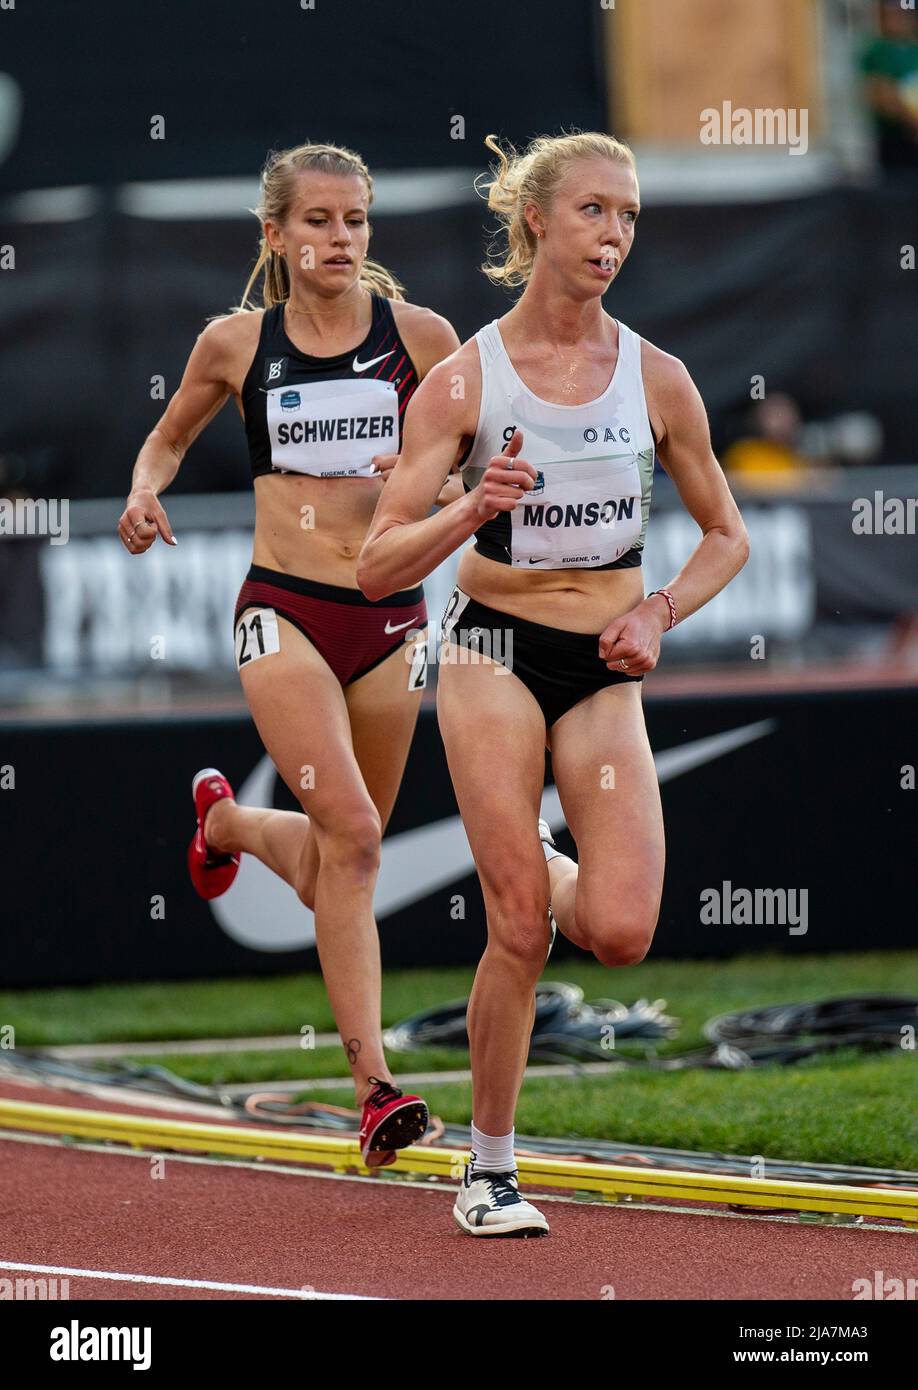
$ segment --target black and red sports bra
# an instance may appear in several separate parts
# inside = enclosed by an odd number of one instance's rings
[[[372,291],[372,322],[367,337],[357,348],[333,357],[313,357],[300,352],[285,333],[283,304],[264,310],[258,346],[241,391],[253,478],[272,472],[297,473],[320,477],[378,477],[370,463],[374,455],[399,452],[404,411],[419,382],[417,371],[398,332],[390,301]]]

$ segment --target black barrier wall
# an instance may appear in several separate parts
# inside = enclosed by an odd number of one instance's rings
[[[17,139],[0,172],[0,190],[149,179],[248,174],[258,168],[267,148],[329,140],[356,148],[374,165],[423,168],[466,164],[466,149],[495,127],[496,107],[501,129],[513,139],[524,139],[547,123],[595,128],[604,119],[605,91],[600,42],[601,5],[569,0],[561,11],[554,0],[528,0],[524,7],[473,0],[392,7],[373,0],[221,0],[219,6],[195,0],[151,0],[127,6],[122,0],[45,0],[34,6],[20,0],[4,29],[2,68],[19,84],[23,113]],[[160,113],[166,121],[162,139],[150,139],[151,118]]]
[[[903,948],[914,945],[915,853],[918,791],[912,789],[918,753],[918,689],[802,695],[647,700],[647,720],[663,797],[668,849],[664,896],[653,956],[719,958],[747,951],[814,952]],[[185,852],[194,827],[189,780],[203,763],[222,767],[243,799],[290,808],[294,801],[273,775],[251,722],[235,718],[0,726],[3,905],[0,986],[17,986],[254,974],[317,968],[312,916],[278,880],[247,856],[233,890],[210,906],[197,898],[186,875]],[[478,959],[486,937],[481,895],[455,805],[434,713],[423,713],[400,795],[384,843],[377,902],[384,967],[472,963]],[[552,961],[580,953],[559,937]],[[555,792],[547,787],[545,809],[557,826]],[[608,892],[616,892],[616,865],[608,865]],[[570,850],[570,837],[562,831],[558,846]]]

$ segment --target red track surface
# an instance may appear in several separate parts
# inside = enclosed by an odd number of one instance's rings
[[[0,1261],[298,1290],[415,1299],[749,1299],[852,1300],[852,1281],[880,1271],[903,1278],[918,1276],[918,1246],[911,1234],[733,1219],[721,1216],[555,1201],[543,1204],[552,1229],[548,1239],[486,1240],[467,1237],[452,1223],[450,1190],[434,1191],[384,1180],[359,1182],[214,1164],[190,1163],[165,1157],[165,1177],[153,1178],[150,1157],[96,1151],[0,1139]],[[70,1299],[249,1298],[260,1295],[70,1277]],[[68,1094],[4,1084],[2,1094],[52,1103],[129,1109]]]

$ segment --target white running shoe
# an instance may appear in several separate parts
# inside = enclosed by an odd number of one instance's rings
[[[554,848],[556,847],[548,822],[540,818],[538,822],[539,835],[541,841],[548,844]],[[548,913],[550,939],[546,959],[546,963],[549,958],[556,939],[557,925],[551,910],[551,906],[549,902]]]
[[[557,849],[556,843],[553,838],[549,824],[546,820],[540,818],[538,822],[539,835],[541,841],[550,845],[553,849]]]
[[[548,1234],[549,1225],[543,1214],[519,1195],[516,1171],[499,1173],[478,1171],[470,1178],[470,1165],[466,1163],[462,1182],[453,1210],[454,1219],[464,1231],[473,1236],[540,1236]]]

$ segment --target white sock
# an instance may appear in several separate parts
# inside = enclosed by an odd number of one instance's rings
[[[541,843],[547,863],[551,858],[561,856],[562,852],[557,849],[543,840]]]
[[[490,1136],[477,1129],[473,1122],[471,1128],[471,1144],[470,1167],[471,1171],[505,1172],[517,1170],[514,1155],[515,1128],[504,1136]]]

